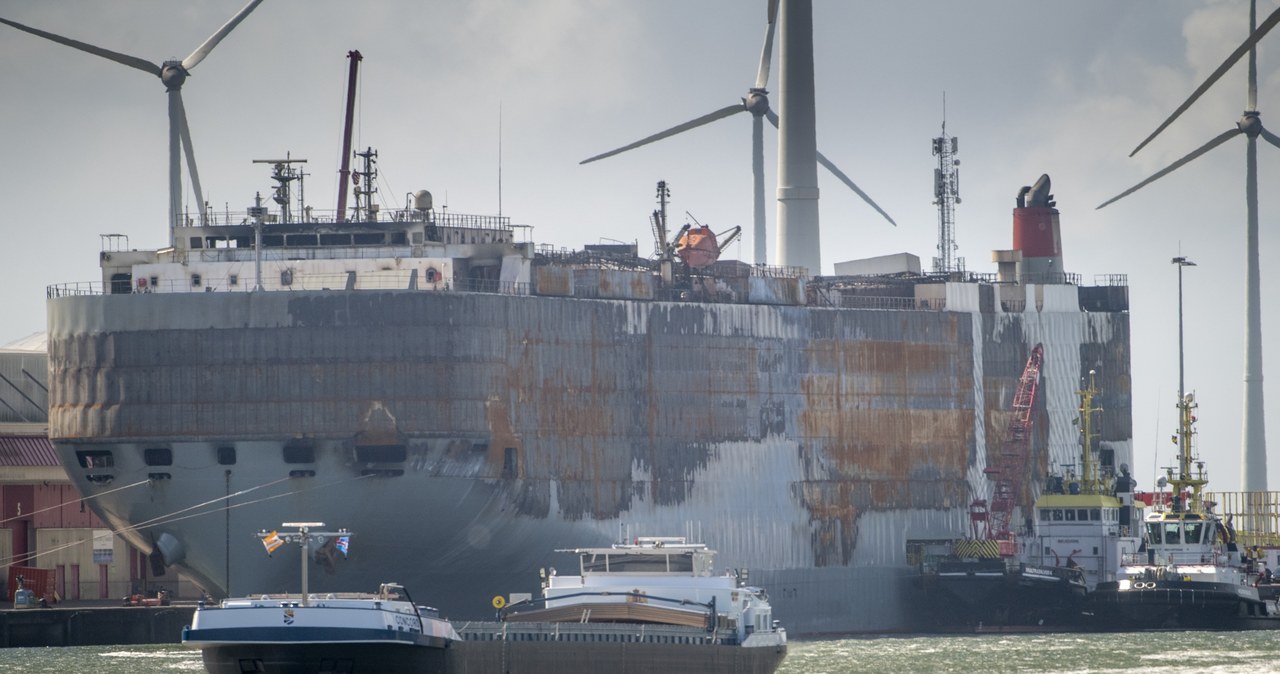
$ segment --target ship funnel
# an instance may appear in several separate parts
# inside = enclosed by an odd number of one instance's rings
[[[413,194],[414,204],[415,209],[423,213],[427,212],[433,208],[433,199],[431,193],[426,190],[419,190]]]
[[[1062,257],[1059,214],[1051,192],[1049,175],[1042,175],[1033,186],[1020,188],[1013,214],[1013,249],[1020,252],[1020,268],[1017,275],[1021,283],[1064,283],[1066,278]]]

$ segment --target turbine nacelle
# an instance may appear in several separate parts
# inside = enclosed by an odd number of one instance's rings
[[[170,60],[164,62],[161,67],[160,78],[169,92],[180,90],[190,72],[182,65],[180,60]]]
[[[1257,138],[1261,133],[1263,129],[1259,112],[1255,111],[1245,111],[1240,119],[1237,123],[1237,127],[1250,138]]]
[[[750,112],[753,116],[760,117],[765,115],[769,110],[768,92],[762,88],[751,88],[747,97],[742,99],[746,111]]]

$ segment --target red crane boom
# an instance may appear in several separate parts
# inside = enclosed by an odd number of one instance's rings
[[[984,471],[994,483],[989,509],[985,500],[976,500],[970,507],[976,537],[999,541],[1001,554],[1007,556],[1016,553],[1015,537],[1010,529],[1012,514],[1024,484],[1029,480],[1028,469],[1033,415],[1043,357],[1043,346],[1038,343],[1032,350],[1022,373],[1012,406],[1013,416],[1008,425],[1006,436],[1000,453]],[[978,532],[979,522],[987,522],[985,537]]]

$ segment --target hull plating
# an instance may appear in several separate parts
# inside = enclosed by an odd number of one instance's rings
[[[451,618],[487,617],[492,595],[537,591],[537,568],[570,562],[549,550],[607,543],[621,534],[690,533],[720,551],[720,564],[751,569],[752,581],[768,588],[778,616],[793,633],[905,630],[913,626],[906,540],[951,537],[967,530],[967,504],[990,490],[983,472],[988,450],[996,452],[1029,347],[1042,341],[1046,355],[1032,466],[1037,475],[1075,455],[1076,392],[1081,374],[1096,368],[1107,399],[1101,438],[1117,464],[1130,460],[1128,314],[1082,311],[1070,286],[1037,286],[1024,315],[980,310],[978,284],[948,284],[948,311],[896,311],[598,300],[411,291],[220,293],[64,297],[50,300],[50,434],[78,486],[91,503],[117,529],[177,513],[181,516],[128,534],[145,551],[169,534],[165,557],[210,589],[235,595],[289,589],[298,581],[292,554],[265,561],[253,531],[300,517],[356,530],[350,558],[311,578],[318,590],[368,586],[390,578],[407,584]]]

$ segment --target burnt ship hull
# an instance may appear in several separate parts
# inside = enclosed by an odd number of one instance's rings
[[[1030,344],[1044,343],[1046,403],[1039,432],[1067,458],[1074,449],[1075,390],[1082,372],[1096,367],[1109,398],[1106,430],[1117,463],[1130,460],[1128,314],[1123,309],[1084,311],[1075,286],[1027,286],[1027,306],[1006,313],[988,284],[947,283],[947,306],[910,310],[840,309],[793,305],[695,303],[402,290],[177,293],[62,296],[49,301],[50,434],[70,474],[97,513],[162,565],[180,570],[215,594],[289,590],[297,580],[294,560],[263,560],[260,541],[243,533],[298,518],[340,522],[362,533],[348,558],[311,577],[319,591],[394,579],[417,587],[450,618],[489,618],[493,595],[536,590],[536,569],[564,562],[548,549],[608,543],[624,532],[689,531],[715,545],[727,566],[750,568],[752,581],[768,589],[777,615],[793,634],[907,631],[921,624],[905,550],[909,538],[941,538],[965,529],[972,494],[984,488],[988,430],[1002,425]],[[1033,458],[1042,469],[1051,460],[1052,448]]]

